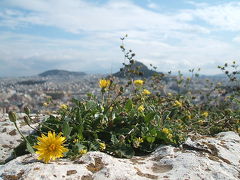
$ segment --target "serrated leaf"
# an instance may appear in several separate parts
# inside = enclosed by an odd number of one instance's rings
[[[154,119],[156,113],[155,112],[151,112],[147,114],[146,114],[144,118],[144,120],[148,123],[152,120]]]
[[[66,120],[63,124],[63,136],[67,137],[68,138],[72,130],[72,127],[70,127],[68,122]]]
[[[133,100],[129,99],[126,104],[125,107],[126,111],[128,112],[132,110],[132,101]]]

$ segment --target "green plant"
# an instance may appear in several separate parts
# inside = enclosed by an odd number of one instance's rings
[[[96,97],[94,94],[88,94],[88,99],[82,100],[72,99],[72,106],[62,105],[58,110],[56,115],[51,115],[35,129],[35,133],[25,138],[28,146],[36,145],[38,137],[49,132],[62,133],[66,140],[65,144],[69,151],[64,154],[68,158],[74,159],[89,151],[102,151],[117,157],[130,158],[134,155],[145,155],[155,150],[159,145],[166,144],[170,144],[176,146],[180,145],[186,138],[188,133],[199,133],[208,135],[212,135],[219,132],[232,130],[239,133],[240,129],[240,109],[232,109],[232,102],[227,98],[217,104],[214,104],[219,96],[212,96],[218,89],[221,96],[222,86],[216,85],[210,83],[209,90],[204,95],[201,91],[199,94],[192,90],[194,78],[198,78],[199,74],[194,74],[194,69],[189,71],[193,74],[188,78],[184,78],[181,72],[175,79],[179,90],[175,93],[160,93],[158,88],[164,86],[165,75],[159,74],[154,75],[152,79],[133,79],[132,74],[141,75],[138,68],[124,72],[127,74],[128,80],[125,84],[118,84],[113,77],[99,80],[99,84],[101,93],[101,98]],[[124,66],[131,67],[134,63],[134,58],[135,54],[130,50],[126,50],[122,43],[121,48],[124,53],[125,58],[129,59],[129,65],[125,61]],[[234,102],[239,105],[239,98],[234,92],[231,97]],[[31,120],[29,113],[30,111],[26,108],[25,112],[28,118],[25,118],[28,125],[31,126],[29,120]],[[206,101],[195,102],[196,96],[202,96],[206,97]],[[181,88],[185,88],[183,92]],[[127,37],[125,36],[122,41]]]

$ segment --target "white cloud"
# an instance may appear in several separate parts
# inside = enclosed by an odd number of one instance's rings
[[[158,9],[159,8],[157,4],[151,2],[146,6],[149,8],[154,9]]]
[[[23,1],[15,0],[6,0],[1,4],[7,4],[14,7],[22,8],[31,12],[20,15],[16,18],[6,13],[4,17],[13,21],[19,24],[35,24],[58,27],[73,33],[79,33],[82,31],[111,31],[133,29],[144,29],[142,30],[158,29],[160,32],[172,30],[199,31],[206,31],[204,28],[196,25],[191,25],[183,21],[179,22],[179,19],[185,20],[191,18],[186,15],[180,14],[180,17],[166,15],[144,9],[128,1],[112,1],[100,6],[82,1],[70,0],[66,1],[60,0],[44,0],[40,1],[22,0]]]
[[[0,14],[1,21],[0,26],[11,27],[16,29],[34,25],[39,25],[59,28],[65,31],[76,34],[80,34],[84,37],[75,40],[55,38],[47,38],[30,35],[25,35],[18,33],[4,33],[0,34],[0,54],[2,59],[6,62],[12,62],[7,66],[16,66],[28,69],[30,74],[35,71],[41,72],[45,68],[63,68],[71,70],[88,71],[92,68],[92,72],[102,70],[102,72],[110,72],[111,66],[117,70],[123,60],[123,56],[119,48],[121,35],[129,34],[129,38],[126,42],[126,46],[132,49],[136,52],[137,58],[148,65],[151,63],[159,67],[159,71],[177,70],[180,69],[187,70],[194,67],[204,67],[208,65],[212,67],[222,64],[226,61],[237,58],[240,54],[237,47],[229,41],[224,42],[216,37],[213,33],[220,29],[225,30],[236,31],[240,31],[240,25],[237,20],[240,16],[240,3],[228,3],[215,6],[211,6],[206,4],[195,4],[195,9],[184,9],[171,14],[167,14],[145,9],[129,1],[109,1],[104,4],[98,4],[80,0],[1,0],[0,6],[7,7]],[[208,23],[203,25],[196,23],[200,19]],[[240,42],[239,37],[235,37],[234,42]],[[208,71],[208,73],[218,73],[217,68],[216,71]]]
[[[239,43],[240,43],[240,36],[237,36],[233,38],[233,41]]]
[[[231,3],[227,3],[213,6],[209,6],[197,9],[191,12],[193,15],[205,21],[211,25],[221,28],[223,30],[239,31],[240,29],[240,22],[239,24],[240,16],[240,2],[229,2]]]

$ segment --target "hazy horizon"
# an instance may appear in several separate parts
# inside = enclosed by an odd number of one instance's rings
[[[239,49],[240,41],[240,25],[239,21],[240,13],[240,2],[236,0],[204,0],[200,2],[196,0],[144,0],[140,1],[134,0],[125,0],[121,1],[113,0],[66,0],[0,0],[0,77],[12,77],[36,75],[50,69],[59,69],[84,72],[94,74],[107,74],[117,72],[124,61],[124,56],[119,47],[121,43],[120,37],[128,34],[125,44],[127,49],[132,49],[136,55],[136,59],[148,66],[153,63],[159,72],[176,72],[180,70],[184,73],[193,68],[201,68],[200,74],[212,75],[221,73],[217,66],[228,62],[237,61],[240,55]]]

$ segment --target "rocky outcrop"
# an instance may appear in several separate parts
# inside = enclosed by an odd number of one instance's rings
[[[148,69],[148,67],[141,62],[137,61],[133,61],[135,62],[130,66],[130,63],[129,65],[125,65],[125,67],[123,68],[121,68],[121,70],[113,74],[113,76],[120,78],[124,78],[129,77],[125,75],[129,73],[130,72],[135,72],[135,73],[131,73],[130,77],[137,77],[135,78],[140,77],[148,78],[154,75],[155,74],[163,74],[156,71]],[[134,71],[140,72],[140,74],[137,73]]]
[[[20,145],[23,141],[20,135],[17,131],[15,127],[13,122],[10,121],[7,114],[0,114],[0,164],[4,163],[4,162],[9,160],[13,158],[14,156],[13,152],[16,147]],[[18,126],[22,133],[26,136],[33,132],[33,129],[28,126],[23,120],[24,113],[18,113],[18,117],[19,119],[17,121]],[[34,129],[38,124],[39,122],[45,118],[44,115],[39,115],[33,114],[31,115],[34,121],[31,125]]]
[[[92,180],[149,180],[153,179],[176,180],[198,180],[202,179],[231,180],[235,180],[240,179],[240,139],[239,135],[233,132],[224,132],[218,134],[214,137],[210,137],[197,135],[190,135],[186,142],[181,147],[165,146],[160,147],[150,155],[142,157],[134,157],[131,159],[123,159],[115,158],[102,152],[90,152],[84,155],[79,159],[72,161],[66,159],[62,159],[46,164],[38,161],[34,155],[25,155],[17,158],[0,167],[0,179],[25,179],[29,180],[48,179],[69,179]]]

